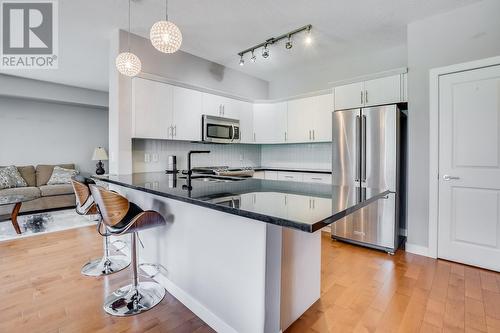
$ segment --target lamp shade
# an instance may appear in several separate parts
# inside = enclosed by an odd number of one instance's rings
[[[106,151],[105,149],[101,147],[96,147],[98,148],[95,148],[92,158],[92,160],[96,161],[103,160],[108,160],[108,156]]]

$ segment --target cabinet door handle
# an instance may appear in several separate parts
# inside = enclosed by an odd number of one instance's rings
[[[287,132],[285,130],[285,141],[287,141]]]
[[[309,209],[311,209],[312,208],[311,199],[309,199]]]
[[[365,92],[365,103],[368,103],[368,93],[366,89]]]
[[[312,208],[315,209],[315,201],[316,200],[312,199]]]
[[[175,138],[176,136],[176,124],[173,128],[173,134],[172,134]]]
[[[314,141],[315,139],[315,130],[312,130],[313,138]]]
[[[172,126],[169,126],[168,129],[168,137],[173,137],[172,132]]]
[[[363,103],[363,91],[360,91],[360,102],[362,106]]]
[[[310,179],[315,180],[322,180],[322,178],[317,177],[313,177]]]
[[[312,138],[311,130],[309,130],[309,140],[313,139]]]
[[[256,142],[256,135],[254,131],[253,136],[253,141]]]

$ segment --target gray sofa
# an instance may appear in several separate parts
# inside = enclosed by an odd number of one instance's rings
[[[75,207],[76,200],[73,189],[71,184],[51,185],[46,185],[51,176],[55,165],[39,165],[35,168],[34,166],[17,166],[18,170],[28,185],[27,187],[21,187],[5,189],[0,190],[0,196],[10,194],[23,194],[36,197],[36,199],[22,203],[20,212],[28,212],[68,207]],[[0,206],[0,216],[4,217],[11,214],[13,205],[8,205],[4,206]],[[59,164],[60,167],[74,169],[75,164]]]

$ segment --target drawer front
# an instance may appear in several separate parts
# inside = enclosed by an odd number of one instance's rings
[[[268,180],[278,180],[278,172],[276,171],[265,171],[265,179]]]
[[[303,180],[302,173],[294,172],[278,172],[278,180],[287,181],[291,181],[302,182]]]
[[[308,173],[304,173],[303,176],[303,181],[305,182],[312,183],[316,183],[331,184],[332,182],[332,178],[331,174],[326,174]]]

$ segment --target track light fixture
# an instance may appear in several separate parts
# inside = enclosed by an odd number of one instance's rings
[[[289,50],[293,47],[292,40],[292,36],[305,31],[306,33],[305,39],[305,43],[308,45],[312,43],[312,38],[311,33],[312,25],[309,24],[284,34],[274,37],[270,38],[263,42],[240,52],[238,54],[240,57],[239,65],[244,65],[244,60],[243,58],[246,53],[251,53],[252,55],[250,59],[254,64],[256,61],[256,57],[254,53],[256,49],[262,48],[262,56],[265,60],[270,57],[270,51],[269,46],[270,46],[284,39],[288,39],[285,44],[285,48]]]

